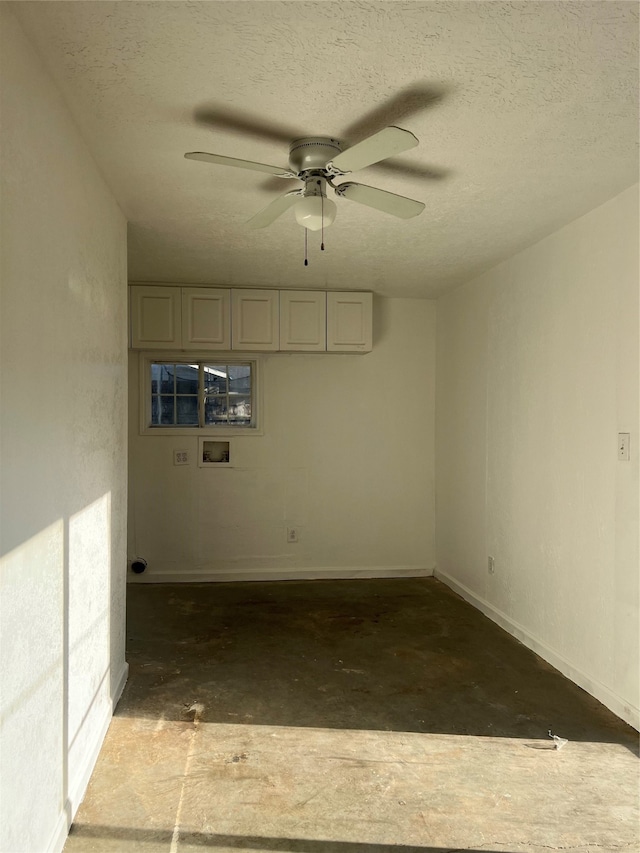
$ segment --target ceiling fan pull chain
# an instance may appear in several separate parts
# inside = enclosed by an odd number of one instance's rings
[[[307,254],[308,254],[307,235],[308,233],[306,228],[304,228],[304,267],[308,266],[308,261]]]
[[[322,221],[321,228],[321,251],[324,251],[325,247],[324,246],[324,196],[321,196],[321,223]]]

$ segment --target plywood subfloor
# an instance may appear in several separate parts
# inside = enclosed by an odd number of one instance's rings
[[[440,853],[463,850],[508,853],[541,853],[556,849],[584,853],[640,850],[637,733],[434,579],[400,579],[197,585],[135,585],[129,589],[128,626],[130,677],[65,849],[66,853],[194,853],[244,850],[295,853]],[[548,731],[569,741],[558,751]]]

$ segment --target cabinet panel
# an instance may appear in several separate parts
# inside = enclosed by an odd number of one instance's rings
[[[327,297],[327,350],[335,352],[369,352],[372,348],[372,294],[368,292],[328,292]]]
[[[181,291],[180,287],[144,286],[140,285],[131,287],[131,323],[133,348],[150,348],[179,349],[181,345]]]
[[[253,289],[193,288],[153,285],[135,285],[130,287],[131,301],[131,346],[138,349],[233,350],[257,351],[368,352],[372,347],[372,293],[365,292],[285,291]]]
[[[206,350],[229,350],[231,346],[231,330],[230,289],[196,288],[182,288],[182,342],[185,349],[192,348]]]
[[[252,351],[277,351],[279,347],[279,292],[275,290],[265,290],[233,289],[232,294],[232,349]]]
[[[326,351],[326,293],[318,291],[280,291],[280,350],[287,351]]]

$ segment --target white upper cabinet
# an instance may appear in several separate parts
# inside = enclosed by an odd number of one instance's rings
[[[372,348],[372,292],[327,292],[327,351],[334,352],[369,352]]]
[[[133,348],[148,348],[177,349],[181,348],[181,288],[161,286],[136,286],[131,288],[131,344]]]
[[[280,291],[280,343],[279,350],[284,351],[326,351],[326,293],[322,291]]]
[[[187,349],[216,350],[231,350],[231,293],[230,289],[198,288],[182,288],[182,348]]]
[[[232,349],[247,351],[277,351],[279,347],[279,291],[273,290],[233,289],[232,294]]]
[[[324,352],[366,353],[372,349],[372,292],[342,292],[297,290],[237,289],[209,287],[187,287],[156,285],[131,285],[130,290],[131,320],[131,347],[135,349],[178,350],[190,351]]]

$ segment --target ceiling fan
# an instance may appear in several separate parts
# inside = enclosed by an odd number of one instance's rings
[[[289,147],[289,167],[285,168],[204,152],[188,152],[184,158],[261,172],[283,178],[300,180],[304,185],[277,198],[247,222],[249,227],[258,229],[268,226],[292,206],[298,223],[309,230],[315,231],[333,224],[337,210],[335,202],[327,197],[327,186],[331,187],[336,196],[362,204],[406,220],[420,214],[425,207],[424,203],[380,189],[349,181],[336,184],[334,179],[383,161],[418,145],[418,139],[409,131],[391,125],[345,149],[339,140],[331,137],[304,137],[292,140]]]

